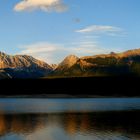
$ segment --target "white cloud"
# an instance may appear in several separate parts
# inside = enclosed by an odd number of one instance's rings
[[[85,28],[78,30],[76,30],[76,32],[81,33],[93,33],[98,34],[107,33],[108,35],[112,35],[113,34],[114,35],[118,33],[122,32],[122,29],[118,27],[113,26],[109,26],[97,25],[91,25],[93,26],[89,26]]]
[[[22,0],[22,1],[16,4],[14,8],[15,11],[27,11],[39,9],[47,12],[55,11],[58,12],[62,12],[66,10],[67,10],[67,6],[64,4],[62,0]]]
[[[57,57],[60,57],[58,56],[54,56],[55,54],[55,52],[59,52],[59,50],[62,50],[62,47],[58,45],[45,42],[39,42],[41,43],[37,43],[28,45],[24,45],[20,47],[21,51],[20,50],[19,54],[23,54],[30,55],[36,58],[47,62],[48,63],[53,63],[53,61],[57,61]]]
[[[45,61],[50,64],[55,63],[59,63],[68,55],[72,54],[76,55],[80,57],[82,56],[98,54],[102,53],[106,53],[110,52],[106,50],[100,47],[99,47],[97,43],[93,41],[83,41],[79,42],[77,42],[70,44],[66,47],[65,47],[62,45],[54,44],[46,42],[37,43],[29,45],[25,45],[21,47],[20,46],[21,50],[19,53],[19,54],[23,54],[30,55],[38,59]],[[68,47],[69,46],[71,47]]]

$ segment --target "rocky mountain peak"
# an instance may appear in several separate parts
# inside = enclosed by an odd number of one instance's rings
[[[76,63],[79,59],[77,56],[73,55],[70,55],[66,57],[59,65],[60,66],[65,66],[70,67]]]
[[[27,67],[31,67],[33,66],[36,67],[34,66],[39,67],[50,69],[51,69],[51,66],[50,66],[46,63],[42,61],[36,59],[31,56],[25,55],[19,55],[11,56],[13,55],[8,55],[2,52],[0,52],[0,69],[9,68],[18,68]]]

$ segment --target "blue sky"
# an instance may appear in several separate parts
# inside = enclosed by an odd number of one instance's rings
[[[114,51],[118,52],[131,49],[140,48],[140,20],[139,16],[140,12],[140,0],[25,0],[6,0],[4,1],[0,1],[0,51],[11,54],[26,54],[31,55],[37,58],[45,61],[49,63],[57,63],[61,61],[64,57],[70,54],[74,54],[78,56],[93,55],[103,53],[109,53],[110,51]]]

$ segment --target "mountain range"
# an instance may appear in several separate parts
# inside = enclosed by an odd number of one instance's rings
[[[4,53],[0,52],[0,76],[2,79],[9,78],[39,78],[48,75],[51,71],[52,73],[52,67],[46,63],[42,61],[36,59],[30,56],[24,55],[16,55],[14,56],[8,55]]]
[[[125,52],[119,53],[112,52],[109,54],[105,54],[90,56],[80,57],[80,58],[74,55],[70,55],[65,58],[62,62],[57,65],[55,64],[50,65],[45,62],[36,59],[31,56],[25,55],[17,55],[13,56],[0,52],[0,77],[1,79],[10,78],[54,78],[75,77],[88,77],[109,76],[140,76],[140,49],[135,49],[133,50],[129,50]]]

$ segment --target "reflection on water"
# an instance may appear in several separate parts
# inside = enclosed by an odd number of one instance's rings
[[[19,113],[12,113],[11,114],[10,106],[5,106],[5,101],[1,99],[0,104],[0,140],[140,140],[140,110],[128,110],[112,111],[106,109],[106,111],[99,111],[81,112],[74,112],[68,111],[56,113],[38,112],[28,112],[30,111]],[[16,106],[9,102],[12,108]],[[7,112],[7,107],[10,111],[10,113]],[[138,106],[138,102],[134,104]],[[79,99],[80,104],[82,99]],[[100,103],[98,100],[98,106]],[[36,106],[40,106],[37,103]],[[135,107],[131,106],[133,108]]]
[[[127,112],[116,112],[84,113],[73,114],[69,113],[55,114],[22,114],[12,115],[14,114],[7,115],[1,114],[0,117],[0,139],[9,140],[13,139],[16,140],[47,140],[45,139],[52,140],[74,140],[72,139],[81,140],[111,140],[131,140],[129,139],[135,140],[139,140],[140,138],[140,122],[139,120],[140,116],[140,112],[133,111],[129,112],[125,111]]]

